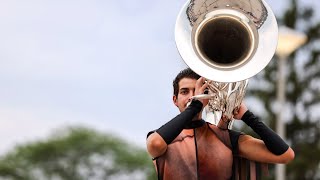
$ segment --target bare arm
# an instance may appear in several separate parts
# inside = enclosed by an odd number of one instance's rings
[[[153,132],[147,139],[147,150],[152,157],[155,158],[160,156],[166,152],[167,146],[166,142],[163,139],[157,132]]]
[[[177,116],[159,128],[158,130],[147,137],[147,149],[149,154],[154,158],[158,157],[165,153],[169,144],[179,135],[187,123],[191,122],[195,116],[199,114],[199,113],[203,108],[206,104],[208,102],[204,102],[204,100],[193,100],[189,106],[182,112]],[[205,89],[208,85],[204,83],[205,79],[201,77],[196,82],[195,86],[194,95],[203,94],[203,93]],[[194,94],[190,93],[190,96]]]
[[[239,152],[240,156],[245,157],[251,160],[268,163],[288,163],[294,159],[294,152],[273,130],[269,128],[265,125],[256,117],[252,113],[248,111],[247,107],[243,104],[242,104],[237,115],[234,117],[238,119],[243,119],[244,122],[249,126],[260,136],[262,140],[251,137],[252,136],[244,135],[240,136],[238,141],[239,147]]]
[[[287,151],[280,155],[276,155],[270,152],[262,140],[254,138],[248,135],[241,135],[239,138],[238,142],[239,146],[239,155],[248,159],[260,162],[269,163],[279,163],[286,164],[293,160],[295,155],[294,156],[294,151],[289,147]]]
[[[153,158],[157,157],[161,155],[166,151],[167,147],[167,145],[171,143],[181,132],[187,123],[191,122],[194,117],[200,112],[203,107],[203,105],[200,101],[196,100],[195,100],[191,102],[191,103],[187,108],[187,109],[168,122],[162,126],[148,137],[147,140],[147,149],[149,153]]]

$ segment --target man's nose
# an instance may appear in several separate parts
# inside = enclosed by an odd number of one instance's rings
[[[188,98],[190,98],[195,95],[195,91],[190,91],[190,97]]]

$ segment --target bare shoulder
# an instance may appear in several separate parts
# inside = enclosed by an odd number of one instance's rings
[[[238,142],[241,143],[239,142],[244,142],[252,140],[260,140],[258,139],[246,134],[244,134],[240,136]]]

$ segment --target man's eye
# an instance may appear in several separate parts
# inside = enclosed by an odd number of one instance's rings
[[[183,94],[187,94],[187,91],[182,91],[179,93]]]

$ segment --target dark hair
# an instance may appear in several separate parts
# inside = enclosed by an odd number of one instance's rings
[[[174,95],[177,96],[178,96],[179,88],[179,84],[180,80],[184,78],[198,79],[201,77],[189,68],[187,68],[179,72],[175,79],[174,79],[173,83]]]

